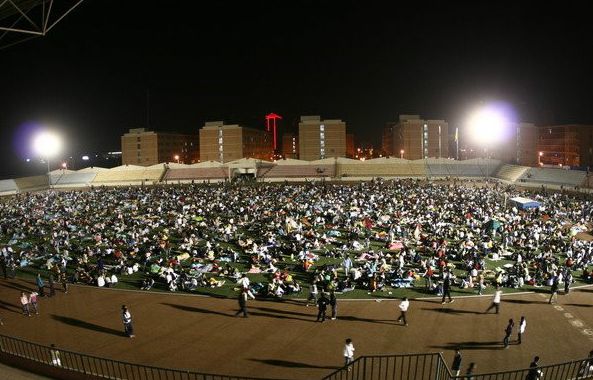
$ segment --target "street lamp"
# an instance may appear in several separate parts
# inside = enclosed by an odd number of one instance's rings
[[[403,159],[404,151],[402,148],[400,151],[400,158]]]
[[[177,162],[179,164],[180,155],[179,157],[179,155],[175,155],[174,158]]]
[[[47,162],[48,185],[51,189],[50,164],[50,158],[54,157],[61,150],[62,144],[61,138],[55,133],[50,131],[43,131],[36,135],[33,140],[33,149],[39,156],[44,157]]]
[[[544,154],[544,152],[540,151],[538,155],[538,165],[541,166],[542,166],[543,162],[542,164],[542,157]]]

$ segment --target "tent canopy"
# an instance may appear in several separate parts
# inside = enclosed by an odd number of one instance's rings
[[[511,198],[510,200],[514,205],[520,209],[527,209],[538,208],[541,206],[540,202],[528,198],[518,197],[514,197],[516,198]]]

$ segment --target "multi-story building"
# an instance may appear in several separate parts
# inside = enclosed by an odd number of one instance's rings
[[[422,120],[419,115],[400,115],[398,122],[388,123],[384,129],[382,147],[383,153],[388,156],[401,157],[409,160],[437,157],[449,157],[448,123],[443,120]]]
[[[575,167],[588,167],[593,166],[593,125],[568,124],[570,125],[545,126],[539,127],[539,136],[537,144],[537,153],[536,157],[539,158],[539,163],[546,165],[572,166]]]
[[[488,157],[500,160],[506,163],[527,166],[536,166],[538,162],[537,142],[538,140],[538,129],[533,123],[513,123],[508,126],[501,141],[494,146],[490,148],[490,152],[485,152]],[[479,153],[479,148],[475,150]]]
[[[313,161],[314,160],[335,157],[345,157],[346,153],[346,124],[341,120],[321,120],[321,116],[301,116],[299,126],[299,159]]]
[[[225,125],[223,121],[214,121],[212,122],[206,122],[199,132],[200,140],[200,157],[201,161],[213,161],[226,162],[244,158],[253,158],[267,160],[271,160],[273,152],[273,144],[271,132],[243,127],[237,124],[229,125]]]
[[[299,144],[298,135],[294,133],[284,133],[282,137],[282,156],[286,158],[299,159]]]
[[[126,164],[148,166],[159,163],[176,162],[191,164],[199,161],[199,151],[198,136],[178,133],[149,131],[144,128],[138,128],[136,129],[130,129],[128,133],[124,134],[121,138],[122,164]]]
[[[354,158],[354,157],[356,153],[355,142],[355,138],[354,134],[350,133],[346,133],[346,157],[350,158]]]

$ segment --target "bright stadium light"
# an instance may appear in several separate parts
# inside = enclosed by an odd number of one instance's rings
[[[45,159],[47,163],[48,175],[48,185],[51,189],[50,164],[50,158],[54,157],[60,152],[62,145],[62,141],[60,137],[55,133],[50,131],[42,131],[33,138],[33,149],[37,154]]]
[[[33,148],[36,153],[41,156],[46,158],[53,157],[60,152],[62,144],[61,138],[56,134],[52,132],[48,131],[44,131],[35,136],[33,140]]]
[[[503,113],[492,106],[478,109],[470,115],[468,122],[469,131],[475,142],[481,145],[490,145],[499,142],[505,134],[508,126],[508,121]]]

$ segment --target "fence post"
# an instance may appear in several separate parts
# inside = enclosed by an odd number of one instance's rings
[[[363,378],[366,377],[366,369],[367,357],[364,357],[363,366]]]

